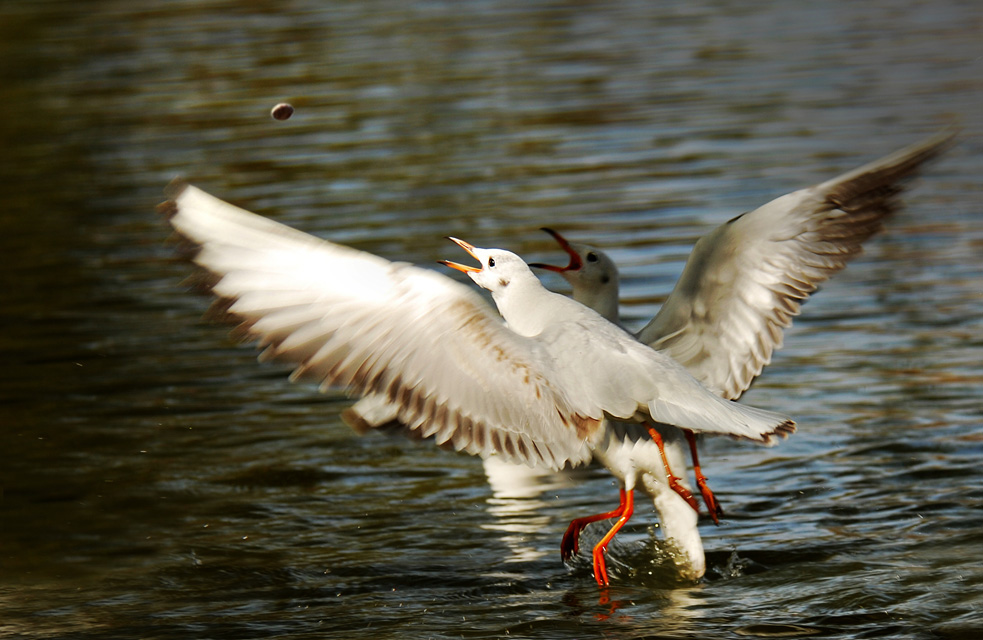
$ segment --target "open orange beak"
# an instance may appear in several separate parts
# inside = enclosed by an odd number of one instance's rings
[[[472,272],[478,272],[482,270],[482,267],[474,267],[446,260],[441,260],[439,263],[465,273]],[[480,260],[474,253],[474,246],[462,240],[452,237],[447,238],[458,245],[476,259]]]
[[[567,271],[575,271],[583,268],[583,263],[579,255],[559,233],[549,228],[543,227],[541,230],[551,235],[557,241],[560,246],[570,257],[570,262],[566,267],[562,267],[541,263],[530,263],[529,266],[548,270],[560,273]]]

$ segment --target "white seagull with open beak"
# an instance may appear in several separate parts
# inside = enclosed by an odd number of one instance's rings
[[[168,188],[169,201],[160,206],[177,232],[193,250],[191,259],[205,271],[205,283],[225,318],[238,322],[240,336],[260,343],[262,360],[276,359],[297,365],[290,379],[312,379],[323,389],[338,387],[357,395],[381,395],[398,408],[397,420],[411,432],[468,453],[554,469],[583,464],[597,457],[622,483],[622,505],[613,513],[619,521],[593,550],[595,577],[600,585],[609,582],[603,556],[608,542],[633,512],[632,490],[648,475],[662,476],[665,464],[648,434],[656,434],[654,422],[700,432],[721,434],[768,444],[795,431],[794,423],[783,415],[734,403],[712,393],[671,358],[648,347],[589,308],[544,288],[525,262],[509,251],[477,248],[460,240],[453,240],[479,261],[478,268],[446,262],[491,292],[501,317],[474,290],[441,274],[324,241],[233,206],[179,181]]]

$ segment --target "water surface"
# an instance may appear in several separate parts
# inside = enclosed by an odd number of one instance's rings
[[[0,351],[0,635],[28,638],[733,637],[976,638],[983,627],[983,489],[980,384],[983,379],[983,219],[980,194],[983,13],[974,2],[447,2],[5,3],[0,11],[2,169]],[[716,439],[705,444],[704,467],[728,514],[721,526],[701,525],[710,569],[695,585],[675,578],[646,502],[611,551],[613,586],[599,593],[585,557],[566,567],[559,561],[558,542],[570,518],[612,508],[617,486],[599,469],[519,493],[488,484],[480,460],[393,438],[356,436],[338,418],[348,401],[287,382],[285,369],[255,363],[255,354],[200,318],[207,304],[181,286],[189,268],[174,258],[165,224],[152,213],[166,182],[179,173],[215,194],[294,226],[393,259],[429,264],[457,256],[443,236],[512,249],[534,261],[562,259],[541,225],[605,247],[621,265],[626,316],[636,326],[650,318],[672,286],[694,241],[716,224],[792,189],[819,181],[931,134],[954,120],[963,127],[962,142],[915,185],[902,212],[860,258],[811,300],[747,402],[796,416],[800,433],[773,450]],[[275,122],[268,109],[286,99],[298,109],[291,121]]]

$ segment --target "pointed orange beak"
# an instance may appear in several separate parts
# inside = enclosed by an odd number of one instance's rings
[[[581,269],[583,265],[581,258],[565,239],[558,232],[546,227],[540,229],[550,235],[557,241],[560,246],[570,257],[570,262],[566,267],[562,267],[541,263],[530,263],[529,266],[548,270],[560,273],[567,271],[575,271]]]
[[[482,267],[474,267],[446,260],[441,260],[439,263],[465,273],[472,272],[478,272],[482,270]],[[472,245],[462,240],[452,237],[447,238],[458,245],[476,259],[478,259],[474,252],[475,247]]]

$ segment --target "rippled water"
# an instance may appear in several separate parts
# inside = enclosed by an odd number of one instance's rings
[[[976,638],[983,629],[983,429],[979,389],[983,377],[982,46],[983,13],[975,2],[463,2],[377,2],[4,3],[0,9],[2,177],[0,308],[0,635],[28,638],[509,637],[821,637]],[[607,248],[621,266],[630,321],[647,320],[671,287],[693,242],[713,225],[784,192],[815,182],[917,140],[955,120],[963,127],[962,144],[929,169],[885,234],[809,303],[748,402],[796,416],[800,433],[773,450],[714,439],[705,445],[704,466],[728,514],[720,527],[702,526],[709,574],[696,585],[674,577],[646,502],[612,550],[613,587],[598,591],[586,559],[564,567],[557,546],[569,518],[612,508],[618,491],[599,469],[517,488],[489,484],[479,460],[394,438],[356,436],[337,418],[347,401],[287,383],[284,369],[256,364],[253,354],[201,319],[205,304],[180,286],[188,268],[174,259],[153,209],[166,182],[178,173],[218,195],[290,224],[387,257],[428,264],[453,254],[443,235],[506,247],[538,261],[560,259],[543,224]],[[276,123],[267,113],[281,99],[298,108],[292,120]]]

